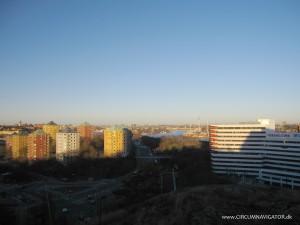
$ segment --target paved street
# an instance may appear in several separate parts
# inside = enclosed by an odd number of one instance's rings
[[[5,191],[10,195],[13,200],[17,202],[20,207],[30,208],[39,207],[39,205],[44,205],[46,198],[48,194],[48,199],[55,211],[52,213],[54,218],[61,216],[65,216],[69,224],[77,224],[80,218],[87,223],[98,215],[99,209],[99,200],[105,196],[104,202],[108,204],[116,200],[112,193],[115,190],[119,189],[122,185],[123,181],[134,175],[134,170],[130,173],[113,179],[103,179],[91,181],[84,181],[68,182],[43,176],[39,176],[42,180],[26,184],[18,184],[16,185],[0,184],[0,190]],[[145,164],[157,162],[157,159],[153,155],[149,147],[145,146],[138,140],[134,142],[136,148],[137,164],[136,171],[142,168]]]

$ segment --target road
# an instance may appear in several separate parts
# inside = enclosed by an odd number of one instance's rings
[[[136,150],[136,154],[137,166],[137,170],[143,167],[145,164],[150,163],[156,163],[157,161],[156,157],[155,157],[151,151],[151,149],[147,146],[143,145],[139,138],[138,139],[134,141],[135,148]]]
[[[49,199],[54,207],[54,212],[52,212],[54,219],[61,215],[65,216],[69,224],[79,224],[79,217],[85,218],[87,224],[91,220],[88,218],[95,218],[99,210],[99,199],[106,197],[103,201],[108,203],[116,200],[112,193],[115,190],[119,189],[122,185],[123,181],[133,176],[132,172],[122,176],[112,179],[104,179],[89,181],[66,182],[52,178],[41,176],[39,177],[43,180],[21,185],[14,185],[0,184],[0,190],[7,192],[13,200],[17,202],[20,207],[34,208],[44,204],[47,194]],[[135,170],[140,170],[146,163],[156,163],[157,159],[153,155],[149,147],[145,146],[139,141],[134,142],[136,148],[137,166]],[[68,209],[67,212],[63,212],[63,209]]]
[[[96,216],[97,210],[97,199],[107,195],[107,201],[112,200],[112,192],[122,186],[122,181],[132,175],[132,173],[112,179],[104,179],[92,181],[67,182],[63,182],[59,180],[51,179],[44,179],[44,180],[21,185],[14,185],[0,184],[0,190],[8,193],[8,197],[20,207],[32,208],[41,206],[46,198],[46,192],[48,195],[49,201],[51,201],[55,209],[53,216],[55,218],[62,215],[66,216],[67,220],[69,224],[77,224],[80,215],[86,218],[92,218]],[[66,208],[71,210],[66,213],[61,212]]]

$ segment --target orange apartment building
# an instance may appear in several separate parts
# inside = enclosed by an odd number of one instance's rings
[[[86,140],[92,140],[94,135],[94,126],[90,125],[90,124],[86,122],[84,123],[83,123],[77,126],[77,131],[80,135],[80,137]]]
[[[28,160],[34,160],[43,159],[47,159],[49,156],[49,143],[50,135],[40,129],[37,130],[29,135],[28,138],[28,155],[27,153]]]

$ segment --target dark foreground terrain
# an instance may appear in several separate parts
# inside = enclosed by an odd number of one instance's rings
[[[137,205],[103,215],[103,224],[118,225],[116,224],[147,225],[151,225],[155,224],[162,225],[178,225],[185,224],[200,225],[245,224],[300,224],[300,194],[298,190],[284,189],[278,187],[262,186],[234,185],[206,185],[197,187],[182,189],[177,191],[155,197]],[[222,219],[222,216],[235,216],[238,215],[289,215],[293,218],[288,220],[280,219],[261,219],[257,220],[253,219],[238,220],[228,219]]]

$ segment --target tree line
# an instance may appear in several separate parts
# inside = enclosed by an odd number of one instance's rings
[[[148,146],[159,155],[166,155],[171,156],[171,159],[160,159],[157,163],[147,164],[138,171],[135,172],[133,177],[124,182],[124,187],[114,192],[115,195],[123,197],[125,203],[120,205],[120,208],[140,202],[163,193],[169,192],[173,190],[173,178],[172,173],[175,172],[176,185],[178,189],[201,185],[218,184],[223,184],[230,183],[227,177],[218,176],[211,171],[209,145],[193,138],[179,137],[168,137],[156,138],[144,136],[140,139],[142,139],[143,144]]]
[[[162,160],[161,163],[167,164],[171,167],[177,170],[177,183],[179,188],[207,184],[223,184],[229,182],[227,178],[216,175],[211,170],[209,145],[208,142],[200,142],[198,139],[194,138],[179,136],[172,136],[168,137],[157,138],[149,137],[142,137],[142,143],[150,147],[156,154],[163,155],[168,155],[172,157],[171,160]]]
[[[27,182],[42,179],[39,175],[45,176],[58,179],[73,180],[75,181],[85,179],[92,177],[95,179],[106,178],[111,178],[121,176],[130,172],[134,170],[136,163],[135,158],[75,158],[71,161],[65,164],[55,159],[39,160],[31,162],[25,161],[20,161],[2,162],[0,165],[0,174],[9,172],[12,174],[8,177],[7,182],[17,183],[22,182]]]

